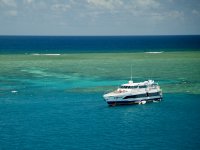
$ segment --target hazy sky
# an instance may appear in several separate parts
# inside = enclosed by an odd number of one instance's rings
[[[200,0],[0,0],[0,35],[146,35],[191,34],[200,34]]]

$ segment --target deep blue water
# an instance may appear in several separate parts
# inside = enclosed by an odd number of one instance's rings
[[[185,36],[180,36],[0,36],[0,53],[7,53],[5,54],[14,53],[68,53],[101,52],[131,52],[152,51],[188,51],[186,50],[199,51],[200,49],[200,35],[195,35]]]
[[[55,91],[38,91],[31,95],[30,96],[29,92],[13,94],[9,96],[1,96],[0,101],[0,149],[46,149],[50,150],[59,149],[114,149],[118,150],[147,149],[167,149],[165,150],[172,149],[199,149],[200,145],[200,118],[199,107],[200,103],[198,95],[180,94],[165,94],[163,102],[157,103],[149,103],[145,105],[134,105],[126,106],[108,107],[103,101],[101,97],[102,93],[73,94]],[[37,94],[37,92],[44,93],[42,94]]]

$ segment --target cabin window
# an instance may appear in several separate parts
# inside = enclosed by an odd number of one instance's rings
[[[158,92],[154,93],[149,93],[148,92],[149,96],[159,96],[161,94]]]
[[[139,86],[139,88],[147,88],[147,86]]]
[[[122,99],[136,98],[136,95],[130,95],[132,96],[127,96]]]
[[[146,94],[140,94],[138,95],[133,95],[124,97],[123,99],[136,98],[146,97]]]
[[[137,95],[137,98],[144,97],[146,97],[146,94],[141,94]]]
[[[134,88],[138,88],[138,86],[121,86],[120,88],[124,88],[124,89],[134,89]],[[146,86],[145,87],[142,87],[142,88],[146,88]],[[141,88],[141,87],[140,87]]]

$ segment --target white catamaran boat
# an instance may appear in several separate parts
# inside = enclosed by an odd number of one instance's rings
[[[146,102],[153,101],[161,101],[162,97],[162,91],[159,85],[152,80],[150,80],[142,82],[134,83],[132,80],[132,76],[131,79],[127,84],[123,84],[116,90],[103,95],[104,98],[107,103],[111,106],[119,105],[132,104],[136,103],[137,104],[145,104]]]

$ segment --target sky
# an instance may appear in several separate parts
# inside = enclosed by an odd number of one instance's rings
[[[200,0],[0,0],[0,35],[186,35],[191,34],[200,35]]]

